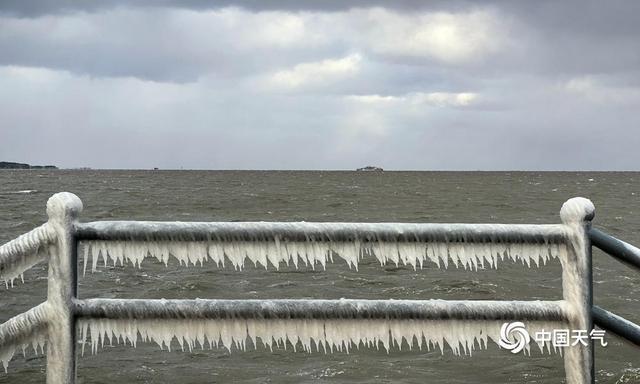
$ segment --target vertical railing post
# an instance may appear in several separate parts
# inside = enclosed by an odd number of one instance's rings
[[[72,305],[77,293],[77,243],[74,232],[74,225],[83,208],[81,200],[74,194],[64,192],[53,195],[47,202],[47,214],[49,218],[49,223],[55,228],[57,239],[51,252],[49,263],[48,284],[48,297],[47,301],[49,308],[48,340],[47,351],[47,384],[74,384],[76,375],[76,357],[75,353],[76,341],[75,318]]]
[[[588,231],[591,226],[591,222],[595,215],[595,208],[592,202],[585,198],[577,197],[569,200],[563,204],[560,212],[561,220],[569,230],[569,242],[566,254],[561,259],[563,266],[563,297],[567,304],[567,313],[570,331],[585,331],[579,339],[568,338],[571,343],[578,342],[575,346],[565,347],[564,361],[566,376],[568,384],[587,384],[595,382],[594,367],[594,353],[593,342],[590,337],[590,333],[593,328],[592,308],[593,304],[592,267],[591,246]]]

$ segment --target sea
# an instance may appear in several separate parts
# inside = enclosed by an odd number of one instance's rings
[[[84,207],[80,221],[109,220],[220,221],[397,222],[428,223],[559,223],[559,209],[565,200],[579,195],[591,199],[597,208],[593,226],[633,244],[640,245],[640,173],[626,172],[386,172],[314,171],[4,170],[0,172],[0,245],[47,221],[45,207],[47,199],[56,192],[69,191],[81,197]],[[393,349],[352,348],[347,352],[306,352],[280,346],[271,350],[260,345],[242,351],[219,348],[183,352],[176,341],[170,352],[153,343],[138,343],[136,348],[121,343],[100,347],[95,355],[89,349],[77,357],[78,383],[488,383],[561,383],[564,379],[563,359],[559,354],[542,354],[534,347],[530,355],[510,353],[490,342],[488,349],[476,349],[471,356],[455,356],[447,346],[445,350]],[[461,268],[440,269],[431,264],[415,271],[411,266],[381,265],[375,260],[362,260],[358,271],[351,269],[340,259],[323,269],[283,267],[279,269],[248,266],[241,271],[206,263],[202,266],[179,266],[175,260],[167,266],[149,257],[139,269],[131,265],[102,267],[79,278],[80,298],[221,298],[236,299],[300,298],[535,300],[562,299],[560,262],[556,259],[538,268],[504,260],[497,269],[466,270]],[[594,300],[597,305],[640,323],[640,273],[594,249]],[[605,334],[606,347],[596,346],[596,372],[598,383],[640,383],[640,349],[611,334]],[[11,289],[0,288],[0,323],[46,300],[47,265],[36,265]],[[20,351],[10,363],[7,374],[0,367],[0,383],[44,383],[46,357],[27,349],[25,357]]]

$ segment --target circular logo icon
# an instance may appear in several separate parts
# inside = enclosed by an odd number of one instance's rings
[[[511,323],[504,323],[501,328],[500,335],[499,346],[508,350],[515,354],[520,352],[530,343],[530,336],[525,327],[524,323],[520,322],[513,322]]]

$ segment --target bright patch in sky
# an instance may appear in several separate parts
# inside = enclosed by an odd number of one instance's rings
[[[640,140],[640,116],[634,110],[640,101],[640,48],[638,44],[640,3],[626,3],[623,8],[597,4],[575,11],[580,3],[556,2],[540,6],[516,2],[385,2],[359,2],[356,8],[344,2],[265,2],[227,1],[225,6],[164,1],[162,6],[127,0],[115,2],[69,2],[62,6],[56,3],[0,2],[0,160],[53,164],[63,167],[265,169],[352,169],[371,163],[387,169],[587,169],[591,170],[638,169],[640,154],[634,149]],[[312,142],[314,151],[299,151]],[[609,135],[600,135],[605,126]]]

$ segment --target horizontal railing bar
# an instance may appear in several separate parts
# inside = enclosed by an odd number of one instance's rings
[[[438,320],[528,320],[565,321],[564,301],[454,301],[432,300],[355,300],[351,299],[329,300],[282,299],[274,300],[207,300],[201,299],[187,300],[94,299],[76,300],[75,309],[76,316],[84,318],[133,319],[324,319],[413,319]]]
[[[622,262],[635,268],[640,269],[640,250],[634,246],[618,239],[606,233],[592,227],[589,231],[589,235],[592,245],[598,248]]]
[[[55,233],[48,224],[44,224],[0,246],[0,273],[5,266],[9,266],[21,261],[22,258],[37,253],[39,249],[47,245],[55,240]]]
[[[597,326],[608,331],[610,331],[622,337],[640,347],[640,326],[615,314],[597,306],[593,306],[592,311],[594,322]]]
[[[237,240],[271,240],[277,237],[282,240],[297,241],[352,241],[356,239],[363,241],[409,241],[473,242],[538,243],[562,243],[566,238],[566,226],[558,224],[535,225],[525,224],[433,224],[411,223],[318,223],[296,222],[168,222],[131,221],[101,221],[76,224],[76,234],[79,240],[169,240],[202,241],[228,239]]]
[[[0,351],[4,348],[24,343],[32,335],[39,330],[44,329],[47,325],[48,314],[47,303],[42,303],[37,306],[25,312],[11,318],[2,324],[0,324]]]

